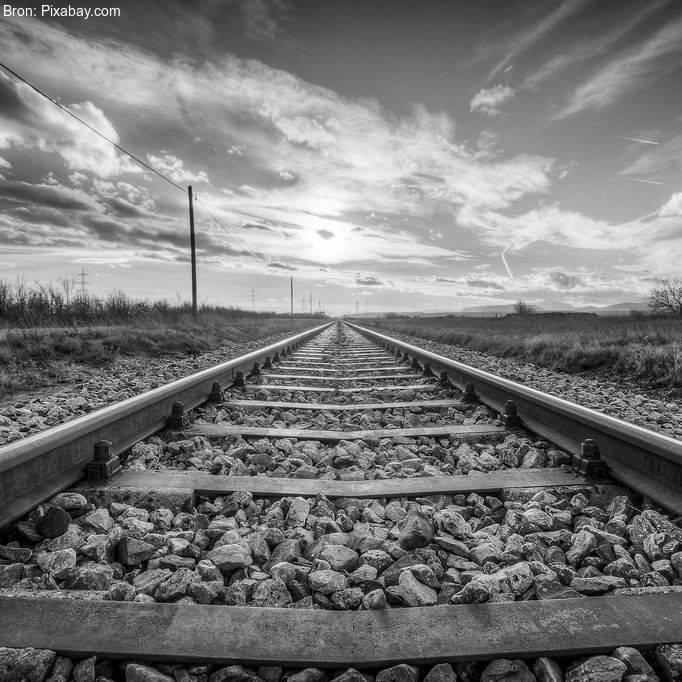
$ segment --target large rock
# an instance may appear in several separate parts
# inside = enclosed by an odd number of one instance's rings
[[[190,584],[202,582],[200,576],[193,571],[187,568],[181,568],[176,571],[166,580],[159,585],[154,592],[153,596],[156,601],[161,602],[173,602],[186,594]]]
[[[55,552],[44,552],[38,555],[37,560],[38,565],[42,571],[49,574],[57,580],[61,580],[67,577],[71,570],[76,567],[77,557],[75,549],[66,549]]]
[[[405,570],[400,576],[398,588],[399,588],[399,595],[405,602],[409,606],[415,607],[418,606],[430,606],[438,604],[438,596],[435,590],[417,580],[410,570]]]
[[[433,666],[424,678],[424,682],[457,682],[458,680],[457,675],[450,664],[446,663],[441,663]]]
[[[283,581],[278,578],[272,578],[260,582],[253,588],[252,599],[258,606],[266,607],[283,608],[292,603],[292,597]]]
[[[308,579],[308,583],[311,589],[326,595],[346,588],[347,584],[346,577],[342,574],[333,570],[323,569],[325,570],[314,571],[309,574]]]
[[[133,578],[133,586],[138,594],[145,594],[152,597],[157,588],[166,580],[171,577],[172,571],[168,569],[153,569],[142,572]]]
[[[68,512],[56,506],[51,506],[47,511],[44,516],[40,518],[36,524],[36,528],[39,533],[45,537],[50,538],[55,538],[64,534],[67,530],[71,521],[71,517]]]
[[[533,671],[538,682],[563,682],[564,678],[561,669],[557,663],[551,659],[546,657],[540,657],[534,662]]]
[[[156,547],[142,540],[125,536],[118,542],[118,557],[121,563],[126,566],[131,566],[142,563],[150,558],[156,551]]]
[[[434,537],[434,527],[432,521],[418,510],[407,514],[398,537],[398,541],[401,547],[407,551],[420,547],[424,547],[432,542]]]
[[[7,565],[0,565],[0,588],[7,588],[12,587],[18,583],[24,576],[25,571],[24,564],[20,563],[15,563]]]
[[[626,666],[627,670],[627,675],[645,674],[653,681],[658,679],[654,671],[638,650],[632,647],[623,646],[613,650],[612,657],[623,662]]]
[[[376,675],[376,682],[417,682],[419,678],[419,670],[416,666],[412,666],[407,664],[402,664],[382,670]]]
[[[338,571],[345,571],[352,572],[356,567],[358,560],[358,553],[348,547],[341,545],[328,545],[319,553],[319,558],[328,562],[333,570]]]
[[[129,663],[126,668],[126,682],[175,682],[175,678],[165,675],[153,668],[145,665],[134,663]]]
[[[83,590],[106,590],[110,585],[112,581],[114,573],[114,569],[107,565],[99,564],[85,564],[71,570],[65,580],[64,585],[65,589]]]
[[[44,682],[48,676],[56,658],[56,653],[50,650],[27,648],[20,649],[0,647],[0,681],[5,682]]]
[[[609,656],[600,655],[589,658],[583,662],[574,664],[567,669],[565,675],[565,682],[621,682],[622,679],[626,672],[626,665],[621,661]]]
[[[293,527],[304,527],[310,510],[310,503],[305,499],[301,497],[296,497],[291,503],[285,520],[287,525]]]
[[[682,678],[682,644],[667,644],[659,645],[655,650],[657,661],[662,671],[663,677],[666,682],[679,682]]]
[[[536,678],[523,661],[519,660],[497,659],[491,662],[484,670],[480,679],[481,682],[535,682]]]
[[[208,557],[221,571],[230,571],[239,568],[245,568],[253,563],[250,550],[241,545],[235,544],[227,544],[212,550],[208,553]]]

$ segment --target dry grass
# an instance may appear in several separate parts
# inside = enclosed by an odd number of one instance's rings
[[[227,346],[258,340],[281,333],[294,333],[322,324],[323,320],[308,317],[290,318],[286,316],[256,316],[236,317],[231,310],[228,315],[217,312],[203,311],[196,322],[188,312],[176,316],[172,321],[159,316],[146,316],[131,324],[111,326],[45,329],[37,328],[13,330],[0,334],[0,389],[6,392],[29,390],[42,385],[46,382],[67,380],[74,367],[100,366],[114,363],[118,357],[141,355],[160,357],[189,356]]]
[[[637,315],[603,317],[585,314],[537,314],[533,315],[509,315],[503,318],[466,318],[458,317],[373,320],[371,324],[389,333],[397,332],[446,344],[461,346],[500,357],[513,358],[555,370],[576,373],[590,372],[612,377],[632,379],[645,388],[658,389],[682,389],[682,318],[676,317]]]

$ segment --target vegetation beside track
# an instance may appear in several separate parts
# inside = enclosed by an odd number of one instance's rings
[[[583,314],[552,313],[547,314],[510,315],[500,318],[471,318],[450,316],[439,318],[396,318],[358,321],[362,325],[370,325],[387,334],[398,333],[451,345],[460,346],[499,357],[515,359],[557,371],[596,374],[606,378],[632,380],[647,389],[682,391],[682,319],[675,317],[646,315],[602,316]]]
[[[323,323],[321,318],[279,316],[226,309],[202,308],[196,321],[188,309],[174,310],[167,314],[158,313],[134,316],[124,322],[112,320],[108,325],[102,321],[92,326],[36,327],[0,330],[0,390],[7,392],[27,390],[50,383],[68,381],[74,367],[113,365],[120,356],[134,356],[167,357],[190,356],[224,347],[263,339],[277,334],[296,333]]]

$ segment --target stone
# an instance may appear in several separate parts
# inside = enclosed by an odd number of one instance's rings
[[[187,568],[180,568],[159,585],[154,592],[153,596],[156,601],[161,602],[171,602],[176,600],[185,595],[190,584],[202,582],[200,576],[193,571]]]
[[[108,510],[104,508],[98,508],[88,514],[84,518],[84,523],[88,526],[93,529],[95,533],[102,534],[107,534],[111,529],[115,523],[109,514]]]
[[[648,676],[652,682],[658,679],[654,671],[638,650],[632,647],[623,646],[615,649],[611,655],[614,658],[623,662],[626,666],[626,675],[644,674]]]
[[[434,513],[434,521],[437,527],[441,528],[451,535],[455,540],[465,540],[472,536],[472,530],[469,524],[459,512],[445,509]]]
[[[74,682],[96,682],[96,673],[95,668],[96,658],[94,655],[93,657],[86,659],[75,665],[72,674]]]
[[[593,577],[576,577],[571,582],[570,587],[584,595],[597,595],[602,594],[616,588],[624,588],[628,586],[625,580],[619,577],[602,575]]]
[[[319,558],[328,562],[333,570],[338,571],[345,571],[352,572],[356,567],[358,560],[358,553],[348,547],[341,545],[328,545],[319,553]]]
[[[254,588],[252,594],[252,600],[259,606],[264,607],[283,608],[292,603],[292,597],[286,586],[282,580],[278,578],[272,578],[259,582]]]
[[[310,503],[305,499],[301,497],[296,497],[291,503],[285,519],[287,525],[293,527],[304,527],[310,510]]]
[[[38,555],[37,562],[42,571],[49,574],[57,580],[61,580],[67,577],[71,569],[75,568],[77,560],[77,556],[74,549],[66,549],[54,552],[44,552]]]
[[[609,656],[598,655],[581,662],[573,664],[566,670],[565,677],[565,682],[620,682],[625,674],[626,670],[626,665],[621,661]]]
[[[164,674],[149,666],[135,663],[130,663],[126,666],[125,673],[126,682],[175,682],[175,679]]]
[[[363,596],[362,603],[363,609],[370,610],[380,610],[385,609],[388,607],[385,594],[382,589],[378,588],[367,593]]]
[[[82,509],[86,507],[88,503],[86,498],[82,494],[71,492],[61,492],[50,500],[49,503],[62,509],[68,511],[74,511]]]
[[[423,682],[457,682],[458,680],[457,675],[450,664],[446,663],[441,663],[433,666],[424,678]]]
[[[363,592],[361,588],[357,587],[350,587],[333,593],[330,598],[330,600],[334,606],[340,610],[348,610],[355,609],[360,606],[363,600]]]
[[[322,670],[315,668],[306,668],[296,673],[294,673],[288,676],[288,682],[327,682],[328,678],[327,674]]]
[[[582,530],[575,534],[571,548],[566,553],[566,558],[569,564],[576,566],[585,558],[591,554],[597,548],[597,542],[595,536],[587,530]]]
[[[483,671],[479,682],[535,682],[535,677],[523,661],[519,660],[501,659],[495,659]]]
[[[416,607],[417,606],[430,606],[438,604],[438,596],[436,591],[419,581],[410,570],[405,570],[400,576],[398,585],[399,589],[399,595],[408,606]]]
[[[45,537],[50,538],[55,538],[64,534],[68,529],[71,522],[71,517],[68,512],[56,506],[51,506],[47,511],[44,516],[39,519],[36,524],[36,530]]]
[[[564,682],[564,678],[561,669],[557,663],[548,657],[540,657],[534,662],[533,671],[538,682]]]
[[[12,587],[24,578],[25,571],[24,564],[20,563],[14,563],[7,565],[0,565],[0,588],[7,588]]]
[[[64,586],[65,589],[83,590],[106,590],[110,585],[112,581],[114,573],[114,569],[107,565],[88,563],[80,566],[71,570],[65,579]]]
[[[373,677],[361,674],[360,672],[353,668],[350,668],[338,676],[334,677],[332,682],[373,682]]]
[[[27,563],[31,558],[33,554],[32,550],[27,548],[11,547],[0,545],[0,559],[4,559],[12,562],[23,563]],[[680,555],[682,558],[682,553]]]
[[[230,571],[239,568],[244,568],[251,565],[253,561],[250,550],[241,545],[235,544],[227,544],[212,550],[208,554],[208,558],[222,571]]]
[[[537,575],[534,580],[535,592],[537,600],[552,599],[578,598],[584,596],[571,587],[563,585],[559,580],[549,575]]]
[[[347,585],[346,577],[342,574],[336,571],[325,569],[324,570],[314,571],[309,574],[308,579],[308,584],[312,590],[319,592],[326,595],[335,592],[339,590],[346,589]]]
[[[140,564],[149,559],[156,551],[156,547],[142,540],[125,536],[119,542],[117,548],[119,561],[126,566],[131,566]]]
[[[682,643],[676,644],[666,644],[657,646],[655,652],[657,661],[663,675],[664,682],[679,682],[682,678]]]
[[[533,585],[535,577],[527,562],[519,562],[503,569],[498,572],[499,577],[508,583],[513,594],[518,597],[524,593]]]
[[[404,520],[398,536],[398,544],[406,551],[420,547],[424,547],[432,542],[434,537],[434,527],[432,521],[421,512],[417,510],[408,514]]]
[[[171,577],[172,571],[168,569],[151,569],[138,574],[133,580],[133,586],[138,594],[142,593],[152,597],[157,588],[166,580]]]
[[[418,682],[419,676],[419,670],[416,666],[412,666],[407,664],[401,664],[393,667],[381,670],[376,676],[376,682]]]
[[[56,653],[50,650],[29,648],[20,649],[0,647],[0,681],[5,682],[44,682],[48,676],[56,658]]]

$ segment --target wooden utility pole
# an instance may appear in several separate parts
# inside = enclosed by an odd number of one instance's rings
[[[312,294],[310,294],[310,295],[310,316],[312,319],[313,315],[312,296]]]
[[[290,279],[290,292],[291,310],[290,314],[293,319],[294,311],[294,306],[293,285],[293,276],[291,276]]]
[[[188,186],[189,209],[190,231],[191,262],[192,284],[192,304],[193,316],[196,321],[198,315],[197,306],[197,291],[196,268],[196,258],[195,235],[192,186]]]

